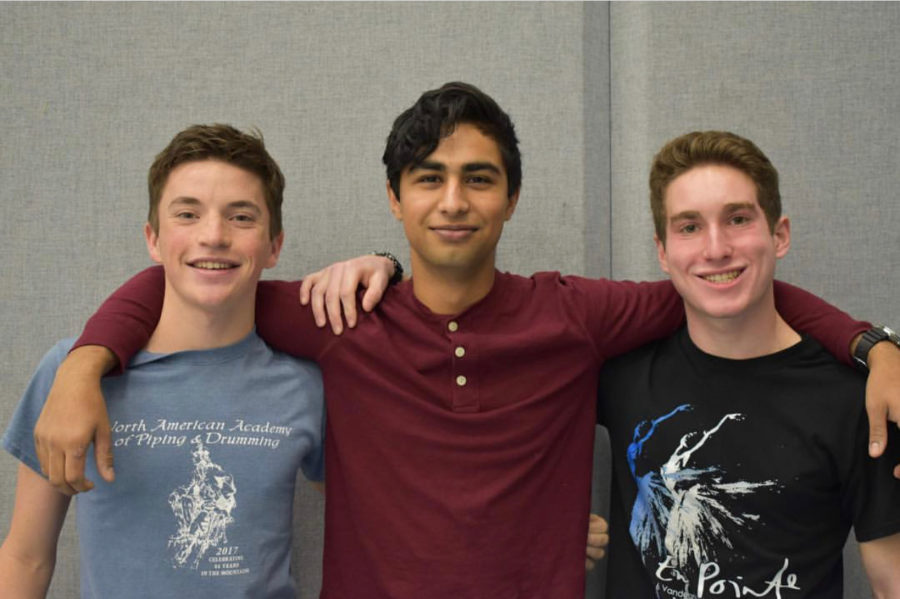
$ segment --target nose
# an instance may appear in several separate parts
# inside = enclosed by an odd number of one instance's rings
[[[704,257],[709,260],[719,260],[729,258],[732,254],[733,248],[726,232],[719,226],[713,225],[708,228],[705,242],[704,253]]]
[[[442,213],[449,215],[457,215],[464,214],[468,211],[469,205],[467,198],[465,189],[461,181],[454,177],[450,177],[442,190],[439,207]]]
[[[230,243],[230,236],[226,220],[222,217],[218,215],[207,215],[201,224],[199,241],[202,245],[210,247],[227,247]]]

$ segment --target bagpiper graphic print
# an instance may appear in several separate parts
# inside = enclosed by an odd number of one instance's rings
[[[177,522],[177,530],[169,539],[168,545],[172,554],[173,567],[197,569],[209,549],[228,543],[226,529],[234,520],[231,514],[236,506],[236,489],[233,476],[211,460],[209,452],[198,437],[192,441],[193,475],[189,482],[170,493],[168,500]]]

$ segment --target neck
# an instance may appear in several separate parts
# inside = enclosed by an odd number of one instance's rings
[[[687,325],[690,338],[697,347],[708,354],[719,357],[738,360],[754,358],[772,354],[792,346],[800,341],[800,335],[790,327],[776,311],[771,295],[764,305],[754,310],[749,310],[736,317],[724,318],[714,318],[698,314],[686,306]]]
[[[446,315],[458,314],[464,311],[485,297],[490,291],[494,283],[495,273],[492,259],[488,268],[483,268],[476,272],[464,271],[460,269],[448,268],[439,269],[423,265],[413,256],[411,260],[413,290],[415,297],[435,314]]]
[[[247,336],[253,330],[255,313],[255,297],[239,306],[217,307],[213,310],[184,305],[172,296],[167,289],[160,319],[145,349],[155,353],[170,353],[180,351],[212,349],[232,345]]]

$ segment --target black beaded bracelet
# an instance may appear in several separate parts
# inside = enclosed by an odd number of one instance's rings
[[[375,251],[371,255],[387,258],[393,263],[394,271],[388,282],[389,285],[393,285],[398,283],[402,280],[404,272],[403,268],[400,262],[392,253],[385,251]]]

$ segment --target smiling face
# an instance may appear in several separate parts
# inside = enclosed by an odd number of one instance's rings
[[[148,224],[144,226],[148,250],[153,259],[164,266],[166,281],[166,304],[184,316],[197,309],[210,313],[221,311],[231,314],[236,310],[244,310],[253,315],[256,285],[262,270],[276,265],[283,239],[283,232],[271,240],[269,234],[269,215],[259,177],[239,167],[217,160],[202,160],[184,163],[171,170],[161,194],[158,212],[158,233]]]
[[[666,237],[665,244],[657,237],[658,258],[662,269],[670,275],[673,283],[684,300],[688,320],[743,318],[762,311],[775,310],[772,289],[776,260],[786,255],[790,245],[790,224],[787,218],[781,216],[771,230],[758,203],[756,186],[748,176],[736,168],[714,164],[706,164],[691,169],[674,179],[665,190]]]
[[[414,280],[432,277],[449,278],[459,281],[482,281],[493,277],[495,252],[504,224],[514,212],[519,193],[508,195],[507,178],[498,144],[472,124],[460,123],[452,134],[442,139],[436,149],[419,164],[405,168],[400,178],[398,198],[389,184],[387,188],[392,212],[403,224],[410,247]]]

